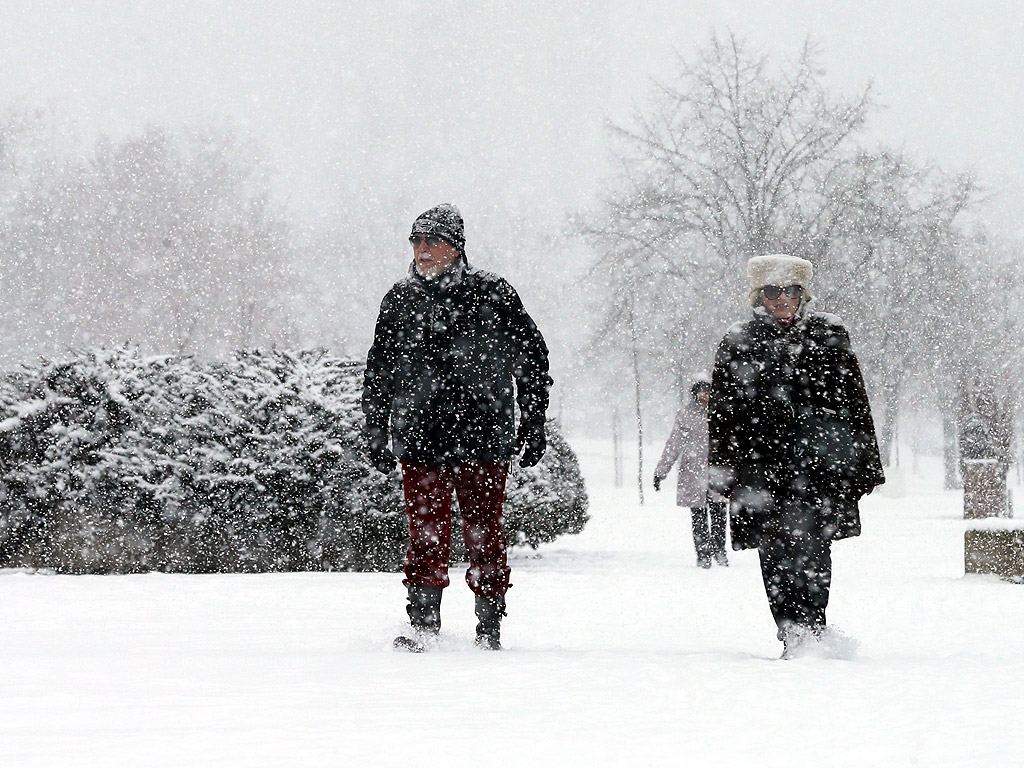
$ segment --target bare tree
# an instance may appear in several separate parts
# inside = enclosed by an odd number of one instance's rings
[[[622,171],[597,215],[586,217],[579,228],[598,253],[596,271],[613,277],[605,294],[607,317],[622,316],[621,296],[633,294],[642,338],[649,347],[642,363],[656,380],[677,383],[709,364],[715,339],[740,309],[745,292],[744,265],[749,256],[772,251],[823,252],[849,201],[834,190],[845,178],[854,154],[850,141],[863,124],[870,102],[869,89],[849,98],[833,95],[825,86],[813,47],[807,43],[795,59],[777,66],[733,36],[723,39],[714,36],[692,63],[680,56],[678,74],[671,82],[655,84],[651,106],[635,116],[630,126],[614,126]],[[616,326],[605,322],[604,331]]]
[[[47,354],[68,346],[137,344],[153,350],[212,355],[243,346],[288,339],[288,296],[294,247],[284,218],[270,201],[268,173],[257,152],[229,130],[208,127],[170,131],[155,127],[118,142],[103,138],[90,153],[56,158],[18,180],[18,193],[7,207],[3,287],[22,313],[10,327],[16,332],[3,351],[13,356]]]
[[[866,371],[882,401],[878,422],[880,447],[884,456],[888,456],[895,429],[901,395],[907,371],[925,369],[943,376],[943,354],[949,334],[946,309],[949,305],[950,274],[957,273],[960,237],[956,219],[975,202],[977,189],[972,177],[965,175],[950,176],[934,167],[915,163],[895,151],[860,152],[846,171],[846,182],[842,187],[844,215],[833,223],[828,245],[815,260],[820,276],[818,283],[823,304],[842,316],[859,344]]]
[[[866,370],[873,391],[884,393],[883,446],[893,433],[904,372],[911,363],[936,364],[926,343],[936,332],[936,278],[956,241],[954,220],[973,199],[974,187],[970,178],[945,176],[933,168],[916,166],[898,153],[862,148],[857,142],[872,107],[870,87],[848,97],[828,88],[813,45],[806,43],[795,58],[777,64],[735,37],[715,38],[690,61],[680,57],[678,75],[669,83],[656,83],[652,105],[635,116],[630,126],[613,126],[622,170],[599,212],[586,218],[579,229],[595,249],[601,312],[606,319],[621,317],[623,297],[633,296],[646,345],[641,345],[646,375],[660,381],[681,383],[690,372],[705,367],[725,326],[742,315],[747,290],[744,265],[751,255],[784,251],[811,259],[822,276],[815,283],[826,307],[847,313],[856,338],[872,350]],[[614,321],[600,325],[601,345],[628,349],[628,341]]]
[[[732,36],[723,41],[714,36],[693,65],[679,58],[680,73],[674,82],[657,84],[655,103],[649,112],[636,115],[635,127],[614,129],[630,151],[623,156],[628,193],[612,202],[613,219],[625,219],[646,225],[635,229],[637,245],[698,234],[716,254],[735,267],[751,256],[775,250],[805,250],[838,216],[831,182],[842,177],[850,156],[840,151],[863,125],[870,103],[868,89],[851,99],[833,95],[826,87],[811,44],[806,44],[796,59],[773,69],[769,60]]]

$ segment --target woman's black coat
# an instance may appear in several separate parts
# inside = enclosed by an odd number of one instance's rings
[[[401,461],[451,466],[467,462],[508,462],[515,453],[514,405],[519,404],[522,424],[543,427],[549,398],[548,350],[542,336],[509,282],[493,274],[469,267],[462,256],[453,269],[436,280],[427,282],[411,267],[409,276],[395,284],[383,299],[367,361],[362,404],[370,442],[386,446],[389,430],[394,453]]]
[[[833,539],[860,535],[859,498],[884,481],[871,412],[857,358],[851,349],[848,334],[837,316],[806,310],[789,329],[782,327],[759,306],[750,321],[732,326],[722,341],[716,354],[709,408],[709,459],[711,488],[730,496],[733,548],[757,548],[762,527],[781,500],[805,500],[820,511],[823,534]],[[820,438],[823,426],[838,437],[838,443]]]

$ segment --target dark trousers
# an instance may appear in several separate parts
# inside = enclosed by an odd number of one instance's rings
[[[717,502],[708,500],[705,507],[691,507],[691,518],[693,537],[695,550],[698,557],[709,557],[716,554],[725,552],[727,519],[725,502]]]
[[[508,588],[510,571],[507,563],[503,521],[503,506],[507,464],[467,464],[451,467],[402,462],[402,474],[406,514],[409,522],[410,542],[405,561],[405,585],[418,584],[443,589],[450,583],[448,573],[451,548],[452,492],[457,495],[463,523],[463,534],[470,566],[466,574],[467,583],[475,594],[490,597],[504,595]]]
[[[826,615],[832,570],[830,541],[817,511],[817,505],[800,500],[781,502],[777,511],[765,521],[758,549],[763,580],[771,611],[779,630],[780,637],[787,627],[793,624],[820,631],[826,624]]]

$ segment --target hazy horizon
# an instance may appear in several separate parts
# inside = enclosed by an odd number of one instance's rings
[[[806,39],[816,43],[831,83],[847,92],[871,83],[882,109],[870,119],[870,135],[954,172],[974,167],[988,187],[1008,192],[994,210],[992,226],[1017,232],[1024,209],[1024,146],[1015,136],[1024,116],[1024,73],[1017,65],[1016,46],[1024,34],[1024,8],[1010,3],[972,2],[949,8],[927,3],[787,3],[783,11],[771,2],[581,3],[397,2],[381,7],[323,1],[246,3],[187,0],[170,6],[156,1],[75,3],[14,1],[0,9],[3,37],[0,64],[10,75],[0,86],[0,102],[46,107],[83,137],[134,134],[146,125],[227,120],[261,143],[277,171],[276,189],[302,224],[329,222],[353,200],[405,200],[407,216],[441,200],[456,200],[468,214],[507,205],[557,223],[570,210],[591,204],[609,173],[604,124],[623,120],[647,98],[650,79],[671,74],[676,50],[685,56],[707,41],[711,33],[737,35],[774,54],[793,57]]]

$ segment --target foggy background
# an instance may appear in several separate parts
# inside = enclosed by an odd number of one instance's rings
[[[853,96],[869,84],[879,108],[870,112],[862,140],[881,142],[950,174],[975,173],[980,200],[963,217],[1012,244],[1024,235],[1024,142],[1024,72],[1019,64],[1024,12],[1016,2],[963,2],[943,8],[927,2],[688,2],[389,2],[378,7],[346,2],[8,2],[0,6],[0,99],[5,243],[0,272],[3,368],[74,347],[135,344],[147,351],[215,356],[246,346],[320,346],[359,358],[366,353],[379,299],[408,266],[407,228],[418,213],[439,202],[454,201],[465,215],[469,262],[509,277],[550,342],[555,383],[551,408],[574,430],[608,430],[615,408],[630,420],[635,381],[614,356],[595,352],[591,343],[602,322],[602,296],[589,276],[600,255],[600,244],[579,235],[579,222],[601,220],[604,200],[621,182],[608,124],[626,125],[650,103],[652,79],[667,79],[714,35],[733,34],[771,57],[793,58],[810,38],[830,89]],[[644,341],[639,397],[656,430],[666,431],[683,377],[702,364],[696,352],[680,364],[658,365],[659,354],[675,359],[670,340],[649,335]],[[743,292],[710,308],[724,318],[744,317]],[[866,370],[874,401],[888,385]],[[708,312],[689,288],[695,325]],[[870,342],[870,328],[852,341],[860,353]],[[680,296],[660,299],[678,313]]]

